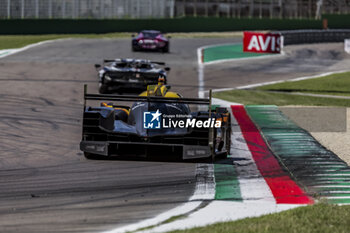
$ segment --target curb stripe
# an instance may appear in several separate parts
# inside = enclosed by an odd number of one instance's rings
[[[345,203],[347,197],[350,201],[350,193],[349,188],[344,184],[350,182],[350,167],[336,155],[324,147],[313,137],[305,130],[301,128],[287,117],[274,105],[252,105],[245,108],[247,112],[253,121],[261,131],[271,147],[271,149],[297,181],[305,187],[309,193],[324,199],[328,199],[334,197],[343,197],[341,204]],[[295,140],[295,135],[299,135],[305,140]],[[290,140],[288,142],[288,136],[291,136]],[[341,183],[343,185],[332,185]],[[334,199],[332,203],[337,202]]]
[[[231,139],[230,137],[231,144],[230,155],[227,160],[230,160],[223,163],[233,165],[238,185],[236,188],[239,188],[240,193],[242,201],[248,205],[254,202],[261,204],[262,203],[267,204],[276,205],[276,201],[269,187],[257,167],[250,151],[244,138],[239,125],[236,119],[232,113],[231,105],[240,105],[240,104],[232,102],[225,101],[220,99],[213,98],[213,105],[219,105],[226,108],[230,111],[231,119]],[[216,179],[218,181],[217,176]]]
[[[258,202],[259,204],[264,203],[269,203],[273,205],[276,201],[270,189],[265,180],[258,169],[256,164],[241,131],[240,127],[236,119],[232,113],[231,105],[236,105],[235,103],[231,103],[226,107],[230,109],[231,117],[231,155],[234,159],[234,162],[241,193],[242,198],[244,203]]]
[[[228,154],[227,162],[223,163],[217,163],[213,164],[213,170],[214,175],[213,175],[215,186],[215,191],[214,200],[227,200],[241,202],[243,201],[240,184],[238,180],[236,167],[234,165],[231,160],[232,158]],[[219,107],[226,104],[221,101],[214,100],[213,105]],[[230,103],[228,106],[232,105]],[[231,150],[229,153],[231,154]],[[232,136],[232,131],[231,134]]]
[[[215,179],[216,187],[215,199],[218,200],[225,200],[242,201],[242,199],[239,182],[238,182],[236,173],[233,164],[214,164]]]
[[[245,110],[243,106],[235,105],[231,107],[232,111],[239,124],[244,137],[260,172],[269,186],[278,204],[312,204],[313,200],[309,197],[305,193],[289,176],[281,167],[279,163],[272,153],[271,153],[257,128],[251,120]]]

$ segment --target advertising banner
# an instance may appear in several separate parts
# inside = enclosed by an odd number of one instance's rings
[[[281,53],[281,52],[283,45],[283,37],[278,33],[266,33],[248,32],[244,32],[243,43],[243,50],[244,52],[265,53]]]
[[[350,54],[350,39],[345,39],[344,43],[344,47],[345,51],[346,52]]]

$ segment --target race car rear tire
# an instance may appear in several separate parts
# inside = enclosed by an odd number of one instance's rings
[[[223,152],[224,146],[224,141],[220,141],[220,142],[217,149],[218,151],[216,152],[216,156],[214,157],[221,159],[226,159],[228,154],[228,153],[225,149]]]
[[[135,52],[139,51],[139,50],[136,46],[132,46],[132,51]]]
[[[106,85],[102,84],[99,86],[99,93],[102,94],[107,94],[108,93],[108,89]]]
[[[86,159],[92,160],[96,160],[101,159],[101,156],[99,155],[86,152],[84,152],[84,155]]]
[[[169,51],[169,46],[167,46],[169,45],[165,46],[162,50],[163,53],[168,53]]]
[[[222,152],[218,153],[215,157],[221,159],[226,159],[228,154],[227,152]]]

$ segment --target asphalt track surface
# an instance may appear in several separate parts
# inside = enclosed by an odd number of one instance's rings
[[[89,92],[97,92],[97,76],[93,64],[98,63],[104,58],[131,57],[148,59],[167,62],[172,69],[168,81],[172,88],[187,97],[196,97],[198,89],[196,49],[201,46],[222,43],[237,42],[242,39],[172,39],[169,54],[155,53],[131,53],[129,39],[80,39],[64,40],[42,45],[2,59],[0,61],[0,94],[1,98],[0,125],[0,232],[95,232],[111,229],[153,217],[162,212],[186,202],[193,193],[195,185],[195,163],[131,160],[118,160],[106,161],[86,160],[79,150],[81,127],[83,83],[89,83]],[[343,57],[339,58],[335,56],[318,59],[311,50],[312,59],[299,61],[303,47],[294,46],[285,57],[277,59],[262,59],[257,62],[245,61],[224,63],[216,66],[210,65],[205,68],[205,88],[222,88],[280,79],[338,69],[343,66]],[[329,45],[332,50],[341,48],[340,44]],[[299,66],[304,68],[299,72]]]

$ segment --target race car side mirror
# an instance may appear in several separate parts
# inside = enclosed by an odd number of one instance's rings
[[[100,68],[102,66],[100,64],[96,64],[94,65],[96,69]]]
[[[170,67],[165,67],[164,70],[166,71],[170,71],[171,70]]]

